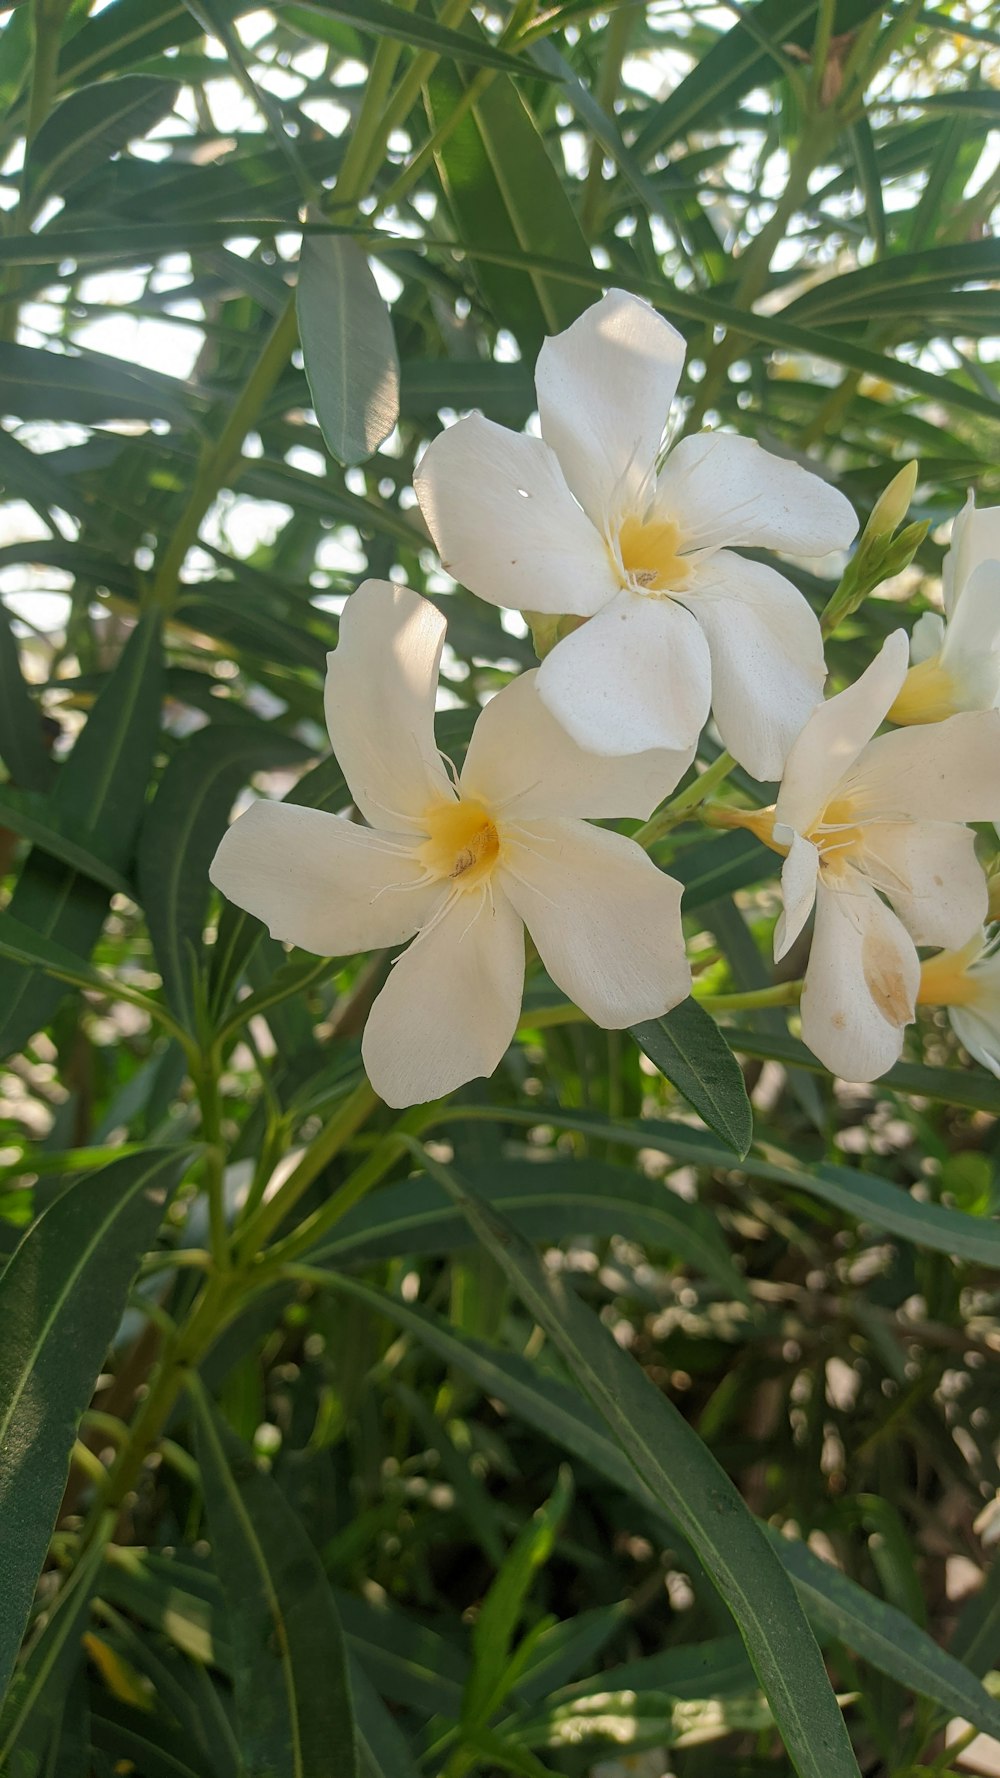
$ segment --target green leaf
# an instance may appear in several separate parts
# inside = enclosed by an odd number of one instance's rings
[[[21,671],[19,653],[7,609],[0,600],[0,757],[14,783],[24,790],[42,792],[48,789],[55,775],[56,768],[44,744],[42,713],[33,700]]]
[[[357,1659],[351,1656],[348,1663],[351,1690],[354,1702],[360,1760],[361,1778],[418,1778],[418,1773],[405,1738]]]
[[[454,1330],[446,1321],[344,1274],[330,1274],[327,1283],[383,1314],[477,1384],[486,1396],[499,1398],[545,1438],[551,1439],[637,1500],[663,1525],[670,1509],[651,1490],[585,1398],[517,1354],[506,1352]],[[881,1671],[946,1707],[957,1686],[962,1692],[961,1713],[982,1728],[995,1719],[997,1704],[982,1687],[969,1686],[965,1669],[910,1620],[816,1558],[802,1544],[771,1534],[775,1552],[799,1589],[804,1604],[819,1628],[827,1628]],[[682,1697],[720,1696],[746,1689],[749,1672],[740,1643],[721,1642],[708,1671],[698,1650],[676,1649],[610,1670],[603,1679],[617,1689],[651,1687]],[[837,1576],[835,1594],[828,1584],[831,1574]]]
[[[142,814],[155,741],[158,734],[162,679],[161,626],[157,615],[141,618],[100,694],[66,764],[61,768],[51,799],[53,825],[71,821],[75,835],[94,835],[94,849],[113,870],[121,871],[130,865],[134,838]],[[28,857],[9,905],[9,916],[80,959],[88,956],[103,926],[109,899],[106,887],[42,854],[36,848]],[[0,966],[0,1053],[9,1054],[41,1027],[63,996],[58,987],[8,961]]]
[[[141,1256],[154,1242],[167,1200],[183,1173],[186,1155],[175,1150],[151,1149],[116,1161],[70,1185],[28,1230],[0,1279],[0,1319],[5,1333],[0,1346],[0,1510],[8,1534],[3,1569],[3,1603],[0,1618],[0,1690],[11,1673],[60,1503],[77,1426],[90,1398]]]
[[[427,1167],[453,1195],[481,1241],[506,1274],[599,1411],[623,1453],[692,1544],[733,1615],[800,1778],[859,1778],[859,1769],[814,1638],[788,1578],[727,1475],[669,1399],[654,1386],[634,1359],[619,1347],[610,1331],[588,1310],[562,1276],[547,1271],[531,1247],[515,1230],[428,1156]]]
[[[1000,1738],[1000,1700],[994,1699],[960,1661],[940,1647],[901,1611],[868,1593],[833,1566],[821,1560],[805,1543],[771,1532],[782,1561],[791,1576],[812,1622],[921,1696],[933,1700],[951,1713],[965,1717],[984,1733]]]
[[[529,1240],[555,1240],[587,1234],[611,1236],[627,1226],[633,1238],[675,1254],[706,1276],[716,1279],[726,1292],[745,1298],[745,1284],[733,1265],[716,1221],[702,1206],[681,1199],[660,1182],[631,1169],[596,1160],[556,1158],[533,1164],[490,1160],[475,1169],[475,1189],[513,1222]],[[381,1189],[342,1218],[333,1237],[325,1238],[315,1257],[342,1265],[358,1260],[421,1254],[446,1254],[467,1245],[471,1237],[467,1225],[438,1183],[427,1179],[411,1179]]]
[[[303,238],[297,290],[297,310],[304,365],[316,416],[331,454],[342,464],[357,464],[369,458],[394,428],[399,412],[399,368],[392,323],[362,248],[350,237],[338,235],[309,235]]]
[[[26,168],[28,182],[36,207],[45,193],[66,192],[134,140],[145,135],[172,110],[180,90],[178,84],[146,75],[123,74],[111,86],[104,82],[81,87],[53,108],[32,141]]]
[[[41,1778],[45,1748],[60,1715],[68,1686],[82,1659],[81,1638],[99,1576],[104,1553],[102,1536],[93,1540],[49,1610],[43,1630],[32,1645],[24,1663],[7,1692],[0,1715],[0,1769],[7,1778]]]
[[[748,1150],[753,1137],[753,1115],[741,1068],[714,1019],[690,997],[665,1016],[630,1028],[634,1040],[659,1070],[680,1091],[707,1125],[742,1157]]]
[[[566,328],[588,304],[587,292],[557,275],[529,267],[508,270],[498,262],[504,251],[556,257],[593,275],[593,263],[568,198],[529,111],[511,82],[503,76],[495,80],[441,143],[436,158],[442,185],[458,231],[476,267],[476,275],[495,322],[516,334],[523,358],[533,361],[545,336]],[[467,84],[456,70],[439,65],[426,87],[426,101],[431,128],[439,129],[465,99]]]
[[[879,1088],[940,1100],[953,1105],[1000,1116],[1000,1085],[992,1075],[979,1068],[933,1067],[901,1061],[879,1079]],[[827,1077],[829,1073],[806,1046],[785,1032],[726,1026],[729,1041],[737,1052],[748,1056],[774,1060]]]
[[[442,25],[430,17],[404,11],[389,0],[311,0],[297,0],[296,10],[303,13],[312,11],[348,21],[359,30],[382,36],[448,57],[452,60],[537,77],[539,71],[531,64],[524,65],[516,56],[493,46],[488,40],[480,40]],[[558,79],[558,75],[546,74],[543,78]]]
[[[508,1668],[517,1628],[536,1571],[548,1560],[573,1495],[572,1471],[563,1467],[553,1494],[522,1528],[482,1602],[473,1631],[472,1642],[473,1661],[462,1702],[462,1730],[485,1726],[510,1688]]]
[[[327,1769],[334,1749],[340,1778],[359,1778],[358,1751],[341,1626],[325,1574],[311,1541],[274,1481],[256,1465],[250,1453],[228,1429],[199,1386],[193,1393],[197,1430],[196,1447],[214,1556],[227,1601],[234,1652],[234,1683],[247,1778],[310,1778]]]
[[[92,351],[59,352],[0,341],[0,384],[4,389],[5,408],[23,420],[40,419],[71,420],[86,424],[133,419],[165,419],[190,428],[192,414],[184,385],[177,380]]]
[[[17,790],[8,784],[0,787],[0,823],[39,846],[42,851],[70,866],[77,872],[101,884],[110,891],[134,897],[134,890],[130,882],[94,851],[91,846],[71,836],[69,819],[63,815],[58,826],[52,820],[52,799],[34,792]]]
[[[255,771],[305,763],[311,755],[303,743],[264,723],[236,723],[202,729],[182,743],[165,770],[155,797],[145,814],[137,845],[137,870],[139,889],[168,1003],[189,1022],[193,1016],[192,970],[201,953],[209,884],[208,871],[238,791]]]

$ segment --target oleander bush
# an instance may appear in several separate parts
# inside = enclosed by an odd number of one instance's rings
[[[28,1778],[944,1778],[1000,1771],[1000,1223],[1000,954],[1000,404],[996,0],[605,0],[272,0],[17,0],[0,18],[0,836],[0,1247],[0,1773]]]

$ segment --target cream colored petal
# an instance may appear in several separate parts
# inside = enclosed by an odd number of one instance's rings
[[[697,620],[709,644],[712,669],[712,710],[724,744],[757,780],[766,782],[780,778],[788,753],[813,711],[821,704],[826,671],[820,627],[815,614],[798,590],[773,568],[721,550],[696,571],[691,588],[677,595]]]
[[[988,561],[978,565],[970,576],[945,631],[941,651],[941,663],[956,681],[956,700],[965,709],[992,709],[1000,702],[1000,561]],[[922,618],[915,627],[911,647],[916,639]]]
[[[919,664],[928,660],[941,652],[946,639],[946,627],[944,618],[936,612],[924,612],[917,620],[911,633],[910,644],[910,656],[912,664]]]
[[[554,816],[645,819],[673,788],[693,760],[694,746],[682,752],[655,751],[611,758],[583,749],[549,711],[537,693],[537,669],[523,673],[488,702],[478,719],[461,777],[463,795],[500,809],[505,821]]]
[[[394,963],[389,979],[373,1005],[363,1036],[362,1054],[372,1087],[387,1104],[399,1108],[438,1098],[473,1079],[493,1074],[512,1040],[520,1013],[524,971],[523,924],[495,880],[492,900],[486,890],[456,893],[443,917],[422,933]]]
[[[708,715],[711,691],[709,645],[692,615],[674,601],[623,591],[611,606],[557,644],[539,669],[537,685],[540,698],[581,747],[607,755],[642,753],[652,750],[682,751],[693,746]]]
[[[956,1036],[970,1055],[1000,1079],[1000,1004],[988,1010],[972,1005],[948,1007],[948,1016]]]
[[[848,546],[858,530],[857,516],[847,498],[823,478],[794,462],[770,453],[748,437],[719,432],[706,432],[684,438],[670,451],[658,480],[655,513],[678,524],[684,548],[753,547],[776,549],[795,556],[817,557]]]
[[[466,587],[495,605],[555,614],[592,615],[617,594],[621,579],[601,529],[595,527],[570,492],[557,456],[541,439],[513,432],[475,414],[446,429],[429,445],[414,476],[414,487],[444,568]]]
[[[505,890],[527,927],[551,978],[593,1021],[614,1030],[663,1015],[690,993],[690,977],[680,920],[681,885],[657,869],[639,846],[619,835],[581,822],[561,820],[526,824],[519,839],[507,836],[500,869]]]
[[[972,493],[954,523],[950,548],[943,563],[943,587],[946,613],[951,618],[971,577],[980,564],[987,561],[1000,561],[1000,506],[976,508]]]
[[[821,877],[817,889],[814,933],[801,1001],[802,1035],[807,1045],[831,1072],[847,1080],[865,1082],[879,1078],[899,1059],[905,1026],[912,1021],[921,970],[914,945],[897,916],[881,902],[871,886],[853,870],[839,873],[836,889]]]
[[[819,856],[816,846],[794,833],[782,870],[781,881],[784,908],[776,924],[774,939],[774,959],[778,962],[786,955],[804,928],[815,901]]]
[[[405,587],[369,579],[349,599],[341,616],[338,647],[328,656],[324,711],[332,745],[357,807],[373,826],[402,832],[417,829],[420,815],[430,802],[455,796],[434,740],[434,714],[440,658],[446,629],[445,620],[431,603]]]
[[[442,885],[423,883],[423,867],[399,836],[373,831],[341,817],[292,804],[258,801],[232,824],[221,842],[209,871],[212,881],[230,901],[264,921],[273,937],[321,955],[336,956],[394,945],[408,939],[429,918],[442,897]]]
[[[591,519],[603,530],[607,522],[644,504],[651,488],[654,465],[685,358],[685,342],[677,330],[644,301],[615,288],[563,332],[544,341],[535,373],[542,435],[559,457],[567,482]]]
[[[959,949],[986,918],[988,899],[985,874],[976,856],[974,832],[958,823],[914,821],[873,825],[865,830],[865,872],[886,895],[916,944]]]
[[[884,719],[907,674],[908,646],[905,631],[897,630],[888,637],[878,655],[856,682],[817,708],[790,750],[776,805],[776,821],[803,835],[815,825],[840,782],[846,777]]]
[[[1000,711],[991,709],[958,714],[939,722],[901,729],[877,737],[858,757],[843,786],[861,820],[877,815],[889,818],[955,822],[1000,820]]]

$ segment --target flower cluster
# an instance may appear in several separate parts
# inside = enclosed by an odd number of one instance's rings
[[[823,478],[738,436],[710,432],[682,439],[664,455],[663,433],[684,360],[682,337],[644,302],[614,290],[541,350],[536,374],[540,436],[513,433],[475,414],[450,426],[425,451],[414,486],[444,567],[482,599],[532,615],[542,665],[516,678],[481,711],[460,773],[436,750],[433,713],[446,624],[433,604],[404,587],[369,580],[348,601],[325,684],[328,731],[360,819],[260,801],[230,827],[212,864],[212,882],[282,939],[327,956],[403,945],[368,1017],[362,1051],[374,1088],[395,1107],[431,1099],[497,1067],[520,1020],[526,928],[551,979],[594,1022],[616,1029],[664,1015],[690,992],[678,886],[635,841],[593,822],[650,815],[688,770],[709,712],[727,748],[753,778],[781,781],[772,809],[728,812],[785,855],[775,957],[785,956],[816,912],[802,998],[802,1035],[826,1066],[853,1079],[873,1079],[894,1063],[918,1002],[949,1004],[962,1041],[989,1066],[1000,1069],[1000,1037],[984,1038],[984,997],[1000,1001],[998,966],[980,954],[989,897],[969,822],[1000,819],[1000,515],[968,508],[957,523],[946,580],[946,620],[921,619],[911,646],[898,630],[855,684],[826,701],[822,632],[810,604],[779,569],[739,549],[818,557],[849,546],[858,527],[850,503]],[[922,970],[916,946],[945,947]]]

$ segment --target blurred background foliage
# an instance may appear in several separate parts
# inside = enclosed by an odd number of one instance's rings
[[[441,745],[460,755],[480,699],[534,659],[526,628],[455,588],[437,566],[411,492],[414,459],[441,423],[472,406],[512,427],[530,420],[536,350],[612,283],[646,296],[687,336],[683,424],[733,426],[834,476],[865,517],[899,463],[921,459],[913,516],[930,522],[916,561],[842,627],[828,649],[835,683],[856,674],[899,619],[936,606],[947,527],[970,485],[997,501],[1000,7],[955,0],[757,0],[752,4],[307,0],[256,11],[236,0],[28,0],[0,16],[0,760],[0,863],[11,893],[0,923],[4,1253],[45,1210],[52,1238],[2,1278],[1,1501],[11,1538],[0,1652],[30,1638],[0,1718],[0,1769],[16,1778],[229,1778],[229,1774],[614,1778],[834,1778],[853,1769],[818,1739],[810,1757],[759,1680],[693,1541],[584,1395],[537,1290],[567,1288],[715,1454],[753,1512],[788,1537],[782,1558],[823,1647],[861,1770],[872,1778],[996,1770],[978,1730],[1000,1742],[1000,1703],[977,1682],[1000,1665],[998,1416],[997,1082],[962,1059],[941,1014],[923,1013],[903,1063],[873,1089],[828,1082],[775,1008],[722,1020],[755,1108],[755,1146],[741,1159],[742,1087],[694,1085],[709,1131],[628,1036],[562,1020],[552,986],[534,984],[520,1040],[492,1084],[473,1084],[436,1118],[356,1117],[360,1028],[387,961],[288,957],[253,920],[211,898],[206,869],[233,807],[253,789],[337,810],[347,795],[322,731],[322,675],[344,598],[364,575],[401,579],[439,602],[449,619]],[[685,922],[700,990],[722,995],[766,986],[776,898],[771,858],[752,836],[687,826],[654,852],[686,884]],[[296,1248],[248,1306],[231,1305],[199,1347],[177,1351],[211,1233],[199,1184],[225,1154],[224,1205]],[[467,1179],[545,1254],[545,1274],[470,1231],[447,1191]],[[374,343],[399,419],[376,448],[347,393]],[[202,1390],[146,1413],[164,1342],[179,1369],[199,1360]],[[266,1223],[267,1191],[293,1176],[298,1220]],[[819,610],[843,567],[789,571]],[[699,1523],[727,1509],[693,1469],[690,1505]],[[149,1182],[174,1199],[159,1239]],[[31,1591],[57,1509],[60,1523],[34,1602]],[[366,1164],[387,1182],[361,1203]],[[326,1214],[346,1180],[356,1208]]]

